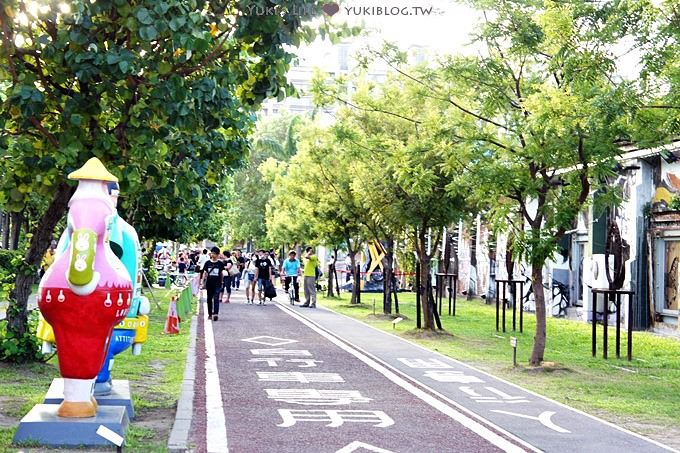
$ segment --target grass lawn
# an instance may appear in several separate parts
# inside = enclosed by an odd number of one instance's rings
[[[136,415],[130,426],[127,437],[125,451],[138,452],[164,452],[174,419],[176,405],[180,392],[189,341],[189,322],[182,322],[180,335],[163,335],[169,297],[174,293],[164,289],[154,289],[154,295],[161,305],[160,310],[151,302],[149,337],[140,356],[132,356],[129,350],[117,356],[112,373],[113,379],[129,379]],[[59,377],[57,360],[55,356],[48,363],[20,365],[0,363],[0,452],[13,452],[19,450],[10,445],[19,420],[36,404],[41,402],[53,378]]]
[[[598,358],[591,357],[591,324],[554,318],[548,318],[545,358],[549,366],[539,369],[529,368],[528,363],[531,352],[536,319],[530,314],[524,314],[524,333],[511,332],[511,310],[508,319],[509,332],[497,333],[495,329],[495,305],[486,305],[483,300],[458,300],[456,317],[442,315],[442,325],[450,335],[419,333],[415,328],[415,295],[411,293],[399,293],[400,313],[408,317],[393,330],[391,319],[382,315],[382,294],[362,293],[362,305],[349,305],[349,295],[344,293],[341,299],[320,298],[319,304],[355,318],[375,327],[398,335],[432,350],[462,361],[551,398],[653,438],[676,448],[680,448],[680,340],[669,338],[663,338],[644,332],[633,332],[633,362],[625,360],[626,334],[622,332],[622,359],[602,359],[602,326],[598,326]],[[518,339],[518,368],[512,367],[512,350],[509,339],[512,335]],[[609,344],[609,355],[615,357],[615,335],[610,327]],[[373,299],[377,315],[373,317]]]

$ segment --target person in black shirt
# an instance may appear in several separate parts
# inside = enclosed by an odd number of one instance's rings
[[[272,263],[268,255],[265,250],[258,250],[259,255],[255,262],[256,271],[255,276],[257,283],[259,295],[259,303],[264,304],[263,292],[267,284],[274,284],[272,268]]]
[[[236,261],[238,267],[239,273],[234,275],[232,278],[232,288],[238,290],[240,287],[240,281],[243,273],[246,267],[246,258],[242,254],[241,249],[234,249],[232,253],[232,261]]]
[[[225,303],[230,303],[230,299],[232,288],[232,273],[231,271],[236,265],[232,259],[231,251],[225,250],[223,253],[224,260],[220,260],[224,263],[224,268],[223,285],[221,289],[219,298]],[[223,296],[226,291],[227,296],[225,300],[223,300]]]
[[[217,321],[218,319],[220,296],[220,291],[223,282],[224,268],[224,263],[217,259],[220,252],[219,248],[213,247],[210,254],[210,259],[205,263],[201,272],[200,278],[207,291],[207,296],[208,318]]]

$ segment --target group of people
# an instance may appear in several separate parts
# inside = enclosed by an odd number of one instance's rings
[[[301,261],[294,250],[289,251],[288,258],[281,262],[278,258],[276,252],[260,249],[244,257],[239,249],[220,251],[219,247],[212,247],[209,253],[206,248],[197,259],[196,266],[200,269],[199,280],[206,291],[208,319],[218,321],[220,303],[229,303],[232,290],[239,290],[241,278],[245,281],[245,291],[247,304],[255,304],[256,294],[259,305],[264,305],[267,298],[272,299],[271,292],[276,285],[276,279],[280,278],[286,293],[292,286],[294,293],[294,303],[299,301],[299,276],[304,278],[305,303],[300,306],[316,308],[316,298],[317,280],[321,274],[318,258],[312,247],[307,247]]]

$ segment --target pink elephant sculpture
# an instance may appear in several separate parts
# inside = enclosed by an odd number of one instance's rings
[[[43,316],[54,329],[60,372],[64,380],[64,400],[56,413],[63,417],[90,417],[96,414],[96,401],[92,395],[95,379],[104,362],[113,328],[125,318],[131,306],[132,294],[132,282],[122,263],[111,250],[108,244],[109,233],[115,208],[108,194],[107,181],[117,182],[117,178],[108,172],[98,159],[92,158],[82,167],[69,175],[69,179],[79,180],[78,186],[69,203],[67,233],[70,237],[70,247],[57,258],[41,280],[38,293],[38,305]]]

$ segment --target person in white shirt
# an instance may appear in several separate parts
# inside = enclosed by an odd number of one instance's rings
[[[208,250],[204,248],[201,255],[199,257],[197,261],[197,266],[199,270],[203,269],[206,262],[210,260],[210,258],[208,254]]]

